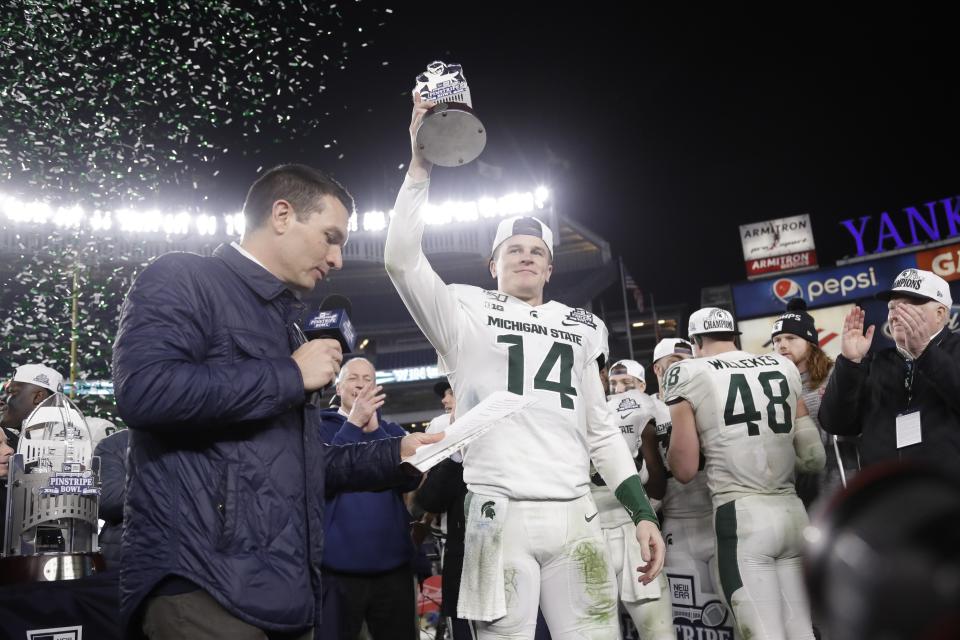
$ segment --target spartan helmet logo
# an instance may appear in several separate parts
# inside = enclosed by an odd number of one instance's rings
[[[441,61],[434,61],[427,66],[427,71],[432,74],[437,75],[443,75],[446,71],[446,64]]]
[[[490,519],[494,519],[496,515],[494,508],[495,503],[492,501],[486,501],[481,507],[481,512],[482,516]]]

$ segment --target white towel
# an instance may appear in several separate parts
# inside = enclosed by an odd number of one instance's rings
[[[493,621],[506,615],[506,606],[502,544],[502,536],[509,500],[505,498],[479,495],[471,492],[467,495],[465,505],[465,537],[464,560],[461,578],[457,612],[459,618],[480,621]]]
[[[630,603],[646,600],[658,599],[661,595],[661,580],[657,579],[646,586],[639,581],[640,574],[636,569],[646,564],[642,557],[640,545],[636,538],[636,525],[629,524],[623,526],[624,542],[623,564],[620,577],[621,581],[620,588],[621,600]]]

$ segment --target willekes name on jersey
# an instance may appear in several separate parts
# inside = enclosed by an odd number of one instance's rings
[[[488,316],[488,321],[487,326],[491,326],[510,331],[516,331],[547,336],[573,343],[577,345],[582,345],[582,336],[570,332],[548,327],[538,324]]]
[[[729,361],[720,359],[712,360],[707,360],[707,363],[712,366],[715,370],[737,368],[754,368],[770,366],[778,366],[781,362],[773,356],[759,356],[752,358],[744,359],[737,361]]]

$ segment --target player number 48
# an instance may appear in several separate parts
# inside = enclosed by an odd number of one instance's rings
[[[749,437],[760,435],[759,424],[763,414],[757,409],[753,394],[745,375],[734,373],[731,377],[724,412],[724,424],[729,426],[746,423]],[[767,424],[772,431],[779,434],[789,433],[792,427],[792,417],[791,408],[787,401],[789,396],[789,387],[786,377],[778,371],[767,371],[759,374],[758,379],[766,399]],[[741,400],[743,411],[736,414],[737,398]],[[775,390],[773,382],[777,382]]]

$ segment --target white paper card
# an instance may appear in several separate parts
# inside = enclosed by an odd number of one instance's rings
[[[497,391],[480,402],[462,416],[457,415],[455,421],[444,431],[445,436],[441,441],[420,447],[414,455],[402,461],[412,465],[423,473],[493,428],[504,423],[506,418],[536,403],[538,399],[528,396],[523,396],[504,391]]]
[[[908,413],[899,415],[896,419],[896,426],[897,448],[901,448],[922,442],[920,412],[918,411]]]

